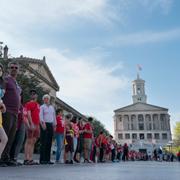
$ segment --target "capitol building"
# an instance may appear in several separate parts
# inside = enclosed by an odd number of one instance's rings
[[[168,142],[172,140],[171,134],[170,121],[170,116],[167,108],[165,108],[153,105],[147,103],[147,96],[145,92],[145,81],[140,78],[138,73],[137,79],[132,82],[133,94],[132,98],[133,100],[133,104],[120,108],[114,111],[114,118],[115,140],[120,144],[127,143],[132,150],[133,150],[150,154],[153,152],[153,149],[163,146],[167,145]]]

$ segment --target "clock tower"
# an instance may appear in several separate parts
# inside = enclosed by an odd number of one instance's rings
[[[133,93],[132,100],[133,98],[133,103],[139,103],[137,102],[147,103],[147,97],[145,93],[145,81],[140,78],[139,74],[137,74],[137,79],[132,82],[133,88]]]

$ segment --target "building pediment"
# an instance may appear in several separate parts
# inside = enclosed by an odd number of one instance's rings
[[[29,58],[21,56],[20,58],[13,58],[20,63],[20,65],[24,66],[30,73],[34,74],[40,79],[57,91],[59,91],[59,86],[51,72],[45,61],[45,58],[42,59],[44,60]]]
[[[136,111],[134,112],[141,111],[168,111],[168,109],[161,107],[149,104],[143,103],[138,102],[140,103],[135,103],[128,106],[123,107],[114,111],[115,113],[122,112],[131,112]]]

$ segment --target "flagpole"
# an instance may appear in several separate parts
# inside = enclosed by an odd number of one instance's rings
[[[140,79],[140,72],[142,69],[142,68],[138,63],[137,66],[137,79]]]

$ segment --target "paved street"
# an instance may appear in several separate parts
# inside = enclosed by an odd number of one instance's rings
[[[0,168],[0,180],[42,180],[73,180],[71,179],[78,180],[124,180],[171,180],[180,180],[180,163],[176,162],[172,163],[166,162],[128,162],[124,163],[122,162],[120,163],[116,163],[94,164],[81,164],[67,165],[63,164],[53,165],[44,165],[32,166],[10,167]]]

